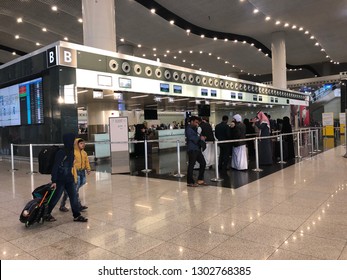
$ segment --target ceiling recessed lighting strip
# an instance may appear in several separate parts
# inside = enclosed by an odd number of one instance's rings
[[[218,39],[232,41],[237,42],[241,42],[245,41],[259,50],[259,52],[263,52],[268,57],[272,59],[271,50],[263,44],[255,39],[247,36],[210,30],[200,27],[189,22],[178,16],[153,0],[134,0],[138,3],[142,5],[151,11],[155,10],[155,13],[169,22],[173,20],[175,25],[186,31],[188,35],[192,33],[203,38],[208,38],[212,39],[216,38]],[[302,68],[306,69],[316,75],[320,76],[318,72],[309,65],[293,65],[287,64],[287,68]],[[259,14],[259,9],[258,12],[254,12]]]

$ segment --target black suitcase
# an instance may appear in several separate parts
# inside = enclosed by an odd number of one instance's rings
[[[32,193],[33,199],[28,202],[25,206],[20,215],[19,221],[25,224],[25,227],[29,227],[31,225],[35,223],[44,223],[44,220],[47,215],[48,205],[56,189],[52,189],[50,184],[46,184],[39,187],[35,189]]]

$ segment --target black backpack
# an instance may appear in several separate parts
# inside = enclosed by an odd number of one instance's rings
[[[57,146],[50,146],[52,147],[45,148],[40,151],[38,155],[39,173],[44,174],[51,174],[52,170],[54,164],[55,156],[57,152],[60,148]]]

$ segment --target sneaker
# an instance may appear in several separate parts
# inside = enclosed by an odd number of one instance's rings
[[[88,207],[88,206],[81,206],[80,209],[80,211],[84,211],[89,208]]]
[[[60,207],[59,210],[62,212],[68,212],[69,210],[67,207],[63,206],[64,207]]]
[[[45,216],[45,221],[49,222],[53,222],[57,220],[50,214],[46,217]]]
[[[79,222],[87,222],[88,220],[89,219],[84,217],[84,216],[81,215],[79,216],[75,218],[74,217],[74,221]]]

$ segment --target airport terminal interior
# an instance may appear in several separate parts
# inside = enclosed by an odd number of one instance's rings
[[[347,55],[345,51],[347,15],[346,1],[302,0],[191,0],[187,1],[151,0],[75,0],[1,0],[0,8],[0,260],[347,260],[347,150],[345,132],[347,101]],[[51,175],[40,173],[39,156],[42,149],[62,144],[63,135],[71,132],[86,142],[85,150],[92,168],[79,192],[82,205],[88,206],[80,213],[89,220],[85,223],[75,222],[68,199],[66,212],[59,210],[59,202],[52,212],[56,221],[42,221],[29,225],[19,220],[24,207],[32,198],[32,192],[38,187],[51,182]],[[228,166],[220,166],[219,157],[224,154],[217,137],[207,142],[209,154],[203,154],[207,164],[202,184],[196,185],[188,182],[189,150],[187,131],[192,116],[206,118],[214,132],[226,115],[230,126],[239,116],[242,122],[250,120],[251,131],[244,136],[246,168],[236,168],[232,162],[237,156],[237,144],[227,154]],[[251,124],[259,121],[260,112],[265,112],[270,136],[265,136]],[[262,163],[264,143],[268,143],[270,163]],[[194,182],[199,182],[199,166],[195,164],[193,174]],[[284,130],[285,116],[289,120],[290,132]],[[232,135],[227,141],[231,143],[239,140]]]

